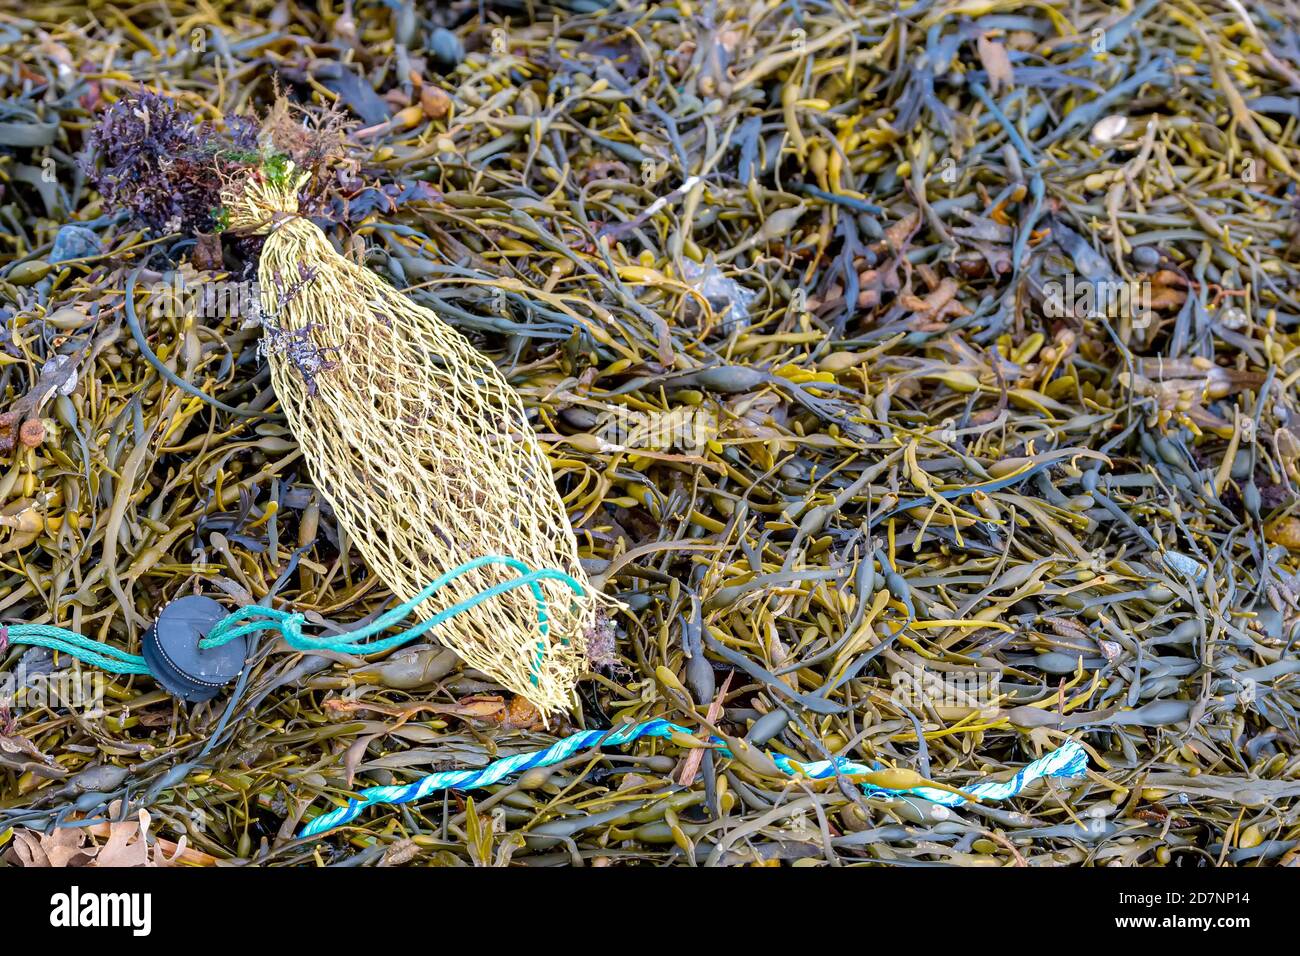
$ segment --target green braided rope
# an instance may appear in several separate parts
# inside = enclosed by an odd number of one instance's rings
[[[40,646],[72,657],[111,673],[149,675],[150,671],[143,658],[123,651],[110,645],[88,639],[77,633],[57,626],[38,624],[7,625],[0,632],[0,636],[7,636],[12,643]]]
[[[524,563],[509,557],[491,555],[476,558],[438,577],[414,597],[392,609],[361,628],[336,637],[311,637],[303,634],[304,615],[258,605],[242,606],[217,623],[199,643],[200,649],[212,648],[260,631],[277,631],[293,648],[311,653],[326,650],[354,654],[382,653],[414,640],[447,620],[489,599],[520,587],[529,587],[537,602],[538,625],[544,637],[549,630],[549,616],[540,582],[548,579],[565,583],[578,597],[585,593],[581,584],[565,573],[552,569],[530,571]],[[40,646],[68,655],[114,674],[151,674],[143,658],[54,625],[18,624],[1,630],[13,643]],[[372,637],[402,622],[414,609],[460,575],[490,564],[501,564],[521,573],[520,577],[493,585],[392,636],[371,642]],[[539,640],[536,664],[540,665],[546,644]]]

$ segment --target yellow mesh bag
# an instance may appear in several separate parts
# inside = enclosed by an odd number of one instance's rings
[[[316,485],[333,507],[339,522],[370,567],[397,597],[409,601],[439,574],[487,554],[507,555],[534,569],[560,569],[583,586],[579,597],[564,582],[542,580],[548,623],[541,625],[534,593],[523,587],[494,597],[448,620],[431,632],[466,661],[548,713],[567,706],[585,659],[587,632],[594,623],[598,601],[579,563],[575,539],[547,462],[526,419],[521,400],[492,363],[474,349],[461,334],[366,270],[338,255],[317,225],[297,215],[297,192],[307,177],[272,179],[257,173],[222,192],[230,230],[266,235],[257,274],[267,327],[264,344],[274,387]],[[470,570],[416,608],[421,620],[519,574],[501,565]]]

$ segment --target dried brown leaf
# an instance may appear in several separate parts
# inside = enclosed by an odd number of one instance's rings
[[[81,827],[60,827],[48,835],[23,828],[16,829],[9,857],[12,862],[21,867],[63,868],[92,865],[99,848],[83,846],[86,834]]]
[[[100,849],[96,862],[97,867],[146,867],[151,865],[147,840],[147,831],[149,823],[149,816],[146,810],[141,809],[136,820],[117,821],[112,824],[107,841]]]
[[[1010,89],[1014,82],[1014,71],[1005,48],[1000,41],[991,38],[988,33],[981,33],[977,39],[977,53],[989,76],[989,88],[995,96],[1004,88]]]

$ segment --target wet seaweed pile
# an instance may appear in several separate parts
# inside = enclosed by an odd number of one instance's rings
[[[623,605],[596,629],[574,709],[547,727],[535,710],[428,639],[381,659],[260,644],[234,693],[186,707],[145,677],[112,677],[0,638],[0,849],[9,863],[78,858],[58,828],[104,829],[147,808],[155,838],[187,864],[1262,865],[1299,857],[1300,620],[1300,300],[1300,9],[1292,2],[936,2],[488,3],[280,3],[33,5],[0,19],[0,620],[56,624],[133,651],[161,606],[185,593],[294,609],[323,627],[346,628],[393,605],[311,482],[270,387],[255,296],[256,239],[224,234],[217,194],[223,171],[288,154],[315,174],[307,209],[340,249],[467,334],[517,388],[547,454],[593,582]],[[541,747],[569,731],[657,717],[730,740],[733,757],[667,740],[587,753],[494,787],[379,809],[320,839],[294,839],[300,824],[359,790]],[[1088,749],[1087,777],[1041,783],[1013,802],[949,808],[864,794],[849,781],[788,778],[762,752],[902,768],[955,787],[1012,772],[1069,738]],[[329,376],[329,363],[304,353],[304,375]]]

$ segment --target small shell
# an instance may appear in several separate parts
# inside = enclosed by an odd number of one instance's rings
[[[1300,518],[1292,516],[1278,518],[1264,527],[1264,537],[1270,544],[1279,544],[1292,551],[1300,551]]]
[[[1187,555],[1176,551],[1167,551],[1164,555],[1164,559],[1167,565],[1180,574],[1199,584],[1205,579],[1208,570],[1202,563]]]
[[[1119,138],[1129,125],[1129,117],[1119,114],[1113,114],[1098,121],[1091,130],[1090,138],[1094,144],[1107,144]]]
[[[45,427],[38,419],[30,419],[23,423],[19,430],[19,439],[23,445],[29,448],[34,448],[40,445],[45,439]]]

